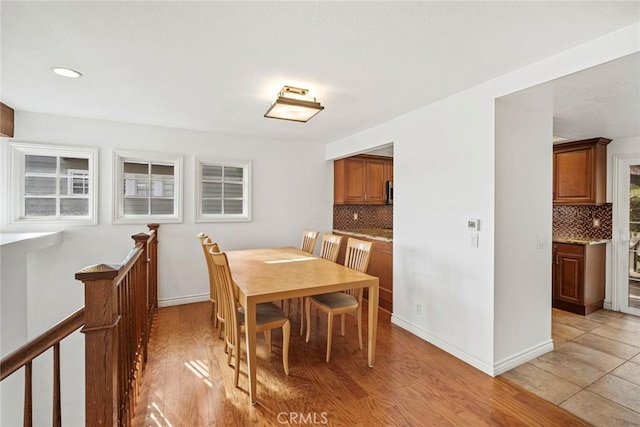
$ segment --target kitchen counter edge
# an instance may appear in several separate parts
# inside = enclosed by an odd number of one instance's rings
[[[582,245],[593,245],[610,243],[612,239],[579,239],[573,238],[553,237],[552,239],[553,243],[577,244]]]
[[[371,234],[359,233],[354,231],[342,230],[334,229],[333,232],[334,233],[342,234],[356,237],[360,237],[384,242],[393,242],[393,238],[388,238]]]

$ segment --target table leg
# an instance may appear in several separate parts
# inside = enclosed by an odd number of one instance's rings
[[[256,351],[256,304],[248,300],[245,309],[245,323],[246,345],[248,371],[249,389],[249,395],[252,406],[257,403],[256,386],[257,381],[256,376],[256,366],[257,362]]]
[[[376,343],[379,297],[379,285],[377,277],[375,285],[370,286],[368,292],[368,367],[374,367]]]

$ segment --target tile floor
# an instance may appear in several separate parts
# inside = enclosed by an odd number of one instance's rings
[[[640,425],[640,317],[604,310],[600,310],[585,317],[560,310],[552,309],[552,333],[555,349],[502,375],[506,379],[550,401],[596,426]]]

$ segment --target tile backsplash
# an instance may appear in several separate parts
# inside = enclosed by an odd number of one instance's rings
[[[333,228],[340,230],[350,230],[368,228],[382,228],[389,229],[393,228],[393,205],[334,205],[333,210]],[[354,213],[357,214],[357,220],[353,219]]]
[[[559,237],[594,239],[612,239],[612,205],[609,203],[601,206],[553,206],[553,237]],[[333,229],[350,230],[368,228],[382,228],[389,229],[393,228],[393,205],[333,205]],[[600,220],[599,227],[593,227],[593,218]],[[353,219],[353,213],[357,213],[358,219]]]
[[[561,237],[591,239],[612,239],[612,206],[609,202],[608,204],[596,206],[553,206],[553,237]],[[599,227],[594,227],[593,222],[594,219],[599,220]]]

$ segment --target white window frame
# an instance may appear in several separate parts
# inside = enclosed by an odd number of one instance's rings
[[[250,222],[252,219],[252,161],[246,160],[231,160],[211,159],[195,158],[194,173],[195,188],[194,207],[194,223],[229,222]],[[202,168],[205,164],[207,166],[238,167],[243,168],[243,214],[206,214],[202,213],[203,199]]]
[[[183,156],[178,154],[136,151],[114,150],[113,159],[113,186],[112,191],[113,197],[112,224],[145,224],[150,222],[161,223],[183,223]],[[174,205],[173,214],[169,215],[124,215],[124,163],[126,162],[165,163],[172,163],[174,170]]]
[[[81,225],[98,225],[98,200],[97,189],[98,167],[98,148],[55,145],[9,141],[9,201],[8,206],[10,223],[66,224]],[[25,155],[35,155],[55,157],[68,157],[88,159],[88,215],[82,216],[59,215],[51,216],[26,216],[25,211]],[[59,183],[56,183],[56,189],[57,211],[59,207],[59,199],[66,197],[59,194]]]

